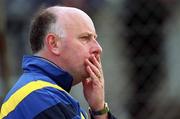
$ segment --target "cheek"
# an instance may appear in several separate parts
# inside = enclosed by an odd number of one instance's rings
[[[76,52],[73,53],[77,54],[77,59],[78,57],[81,58],[85,58],[89,57],[89,48],[81,43],[77,43],[75,47],[73,47],[74,49],[72,50]]]
[[[63,49],[65,56],[66,54],[66,58],[73,61],[75,64],[75,62],[79,64],[80,62],[81,64],[84,63],[84,60],[89,57],[90,53],[89,52],[89,48],[85,45],[84,45],[80,42],[76,41],[78,42],[74,42],[69,40],[70,42],[67,41],[65,45],[64,46],[64,51]]]
[[[80,48],[77,48],[76,51],[75,55],[74,53],[74,58],[77,65],[77,67],[83,67],[84,70],[85,62],[85,58],[86,60],[89,56],[89,54],[88,50]]]
[[[85,49],[76,49],[76,52],[72,55],[74,55],[76,60],[78,61],[76,62],[82,62],[83,61],[84,62],[87,57],[88,59],[89,55],[89,54],[87,50]]]

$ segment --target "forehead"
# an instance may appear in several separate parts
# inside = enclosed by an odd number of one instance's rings
[[[93,21],[91,19],[87,14],[80,10],[77,9],[73,10],[74,9],[70,10],[65,13],[59,17],[60,22],[63,22],[64,29],[68,32],[71,33],[86,34],[96,35],[95,27],[94,26]]]

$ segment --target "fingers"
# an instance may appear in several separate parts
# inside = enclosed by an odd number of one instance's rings
[[[99,56],[99,54],[95,56],[99,63],[101,64],[100,54]]]
[[[93,55],[92,54],[91,60],[94,65],[100,70],[101,68],[100,60],[100,56],[96,55],[97,56]]]
[[[94,78],[100,78],[101,77],[101,73],[99,69],[92,63],[91,63],[89,59],[86,59],[87,66],[87,70],[91,77]],[[96,61],[96,63],[97,63],[97,62]]]
[[[90,58],[86,59],[86,62],[85,60],[87,67],[86,65],[87,71],[89,74],[91,78],[95,79],[99,79],[103,78],[102,67],[100,61],[100,55],[96,55],[95,57],[94,53]]]
[[[94,73],[90,67],[91,66],[87,66],[87,70],[91,78],[94,79],[98,78],[96,74]]]

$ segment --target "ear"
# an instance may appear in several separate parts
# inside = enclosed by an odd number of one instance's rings
[[[49,34],[46,36],[45,43],[47,47],[50,52],[56,55],[59,55],[60,53],[60,49],[61,41],[56,35],[52,34]]]

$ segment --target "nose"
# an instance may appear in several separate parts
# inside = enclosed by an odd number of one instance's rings
[[[102,48],[99,43],[95,40],[92,41],[94,41],[92,46],[90,50],[90,53],[93,54],[101,54],[102,52]]]

